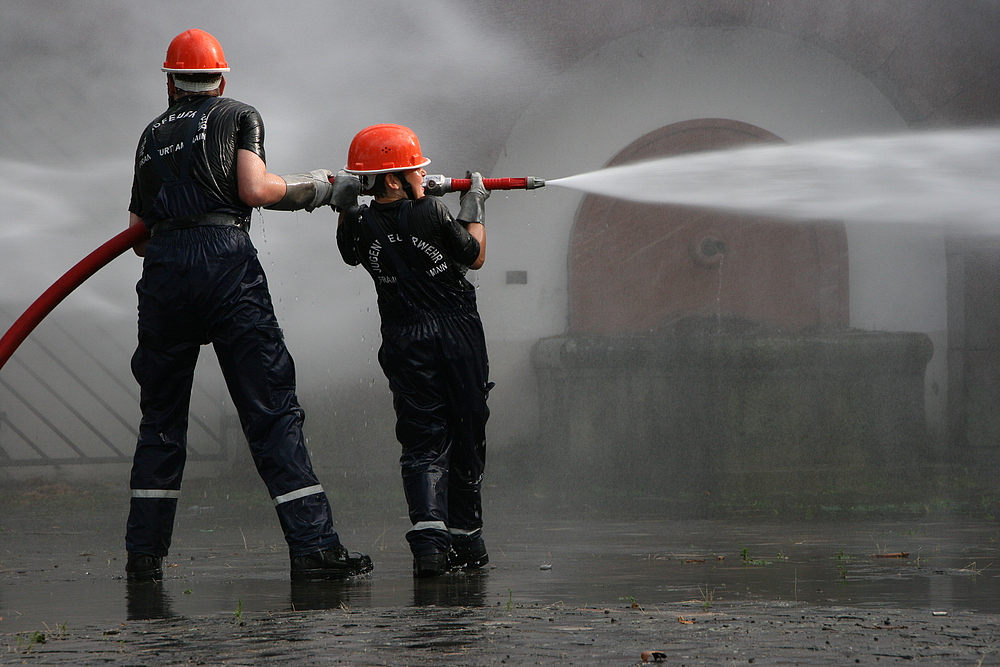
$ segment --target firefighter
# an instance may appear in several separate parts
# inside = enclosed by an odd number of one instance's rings
[[[407,533],[415,577],[433,577],[455,569],[480,569],[489,562],[483,538],[481,487],[485,463],[485,428],[489,413],[486,400],[489,392],[487,351],[474,288],[465,277],[467,269],[479,269],[485,258],[484,204],[489,195],[479,173],[471,174],[472,188],[461,196],[460,214],[455,219],[440,198],[424,196],[423,179],[428,159],[423,156],[417,136],[405,126],[385,124],[368,127],[357,134],[350,147],[346,172],[358,175],[362,191],[375,197],[370,206],[352,207],[340,213],[337,236],[338,246],[347,265],[362,264],[374,279],[381,322],[382,343],[377,357],[393,392],[397,438],[402,447],[401,472],[412,527]]]
[[[257,469],[272,499],[288,545],[291,579],[339,579],[366,573],[373,568],[369,556],[349,553],[340,543],[328,499],[313,470],[302,433],[304,414],[296,396],[294,367],[276,319],[266,279],[248,234],[253,207],[308,211],[337,202],[342,190],[330,182],[328,169],[281,177],[266,171],[262,119],[253,107],[223,96],[228,68],[220,43],[207,32],[195,29],[183,32],[170,43],[164,65],[170,107],[145,128],[137,148],[130,206],[130,225],[146,225],[151,239],[133,248],[144,260],[138,292],[138,345],[131,362],[140,389],[141,422],[130,481],[132,494],[126,532],[127,578],[131,581],[162,579],[162,558],[168,554],[185,459],[189,404],[194,371],[201,344],[213,345]]]

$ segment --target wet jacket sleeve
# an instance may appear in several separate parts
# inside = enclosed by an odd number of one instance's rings
[[[236,148],[248,150],[258,155],[266,163],[264,148],[264,127],[262,119],[259,113],[255,108],[248,106],[240,115],[237,128]]]
[[[478,258],[480,250],[480,243],[470,235],[466,228],[453,217],[445,204],[438,197],[428,197],[427,199],[434,203],[438,220],[442,249],[449,258],[460,265],[469,266]]]
[[[360,245],[360,239],[357,233],[360,222],[357,213],[357,209],[344,213],[344,221],[337,227],[337,244],[342,258],[348,265],[355,266],[359,265],[361,261],[358,249]]]
[[[139,183],[138,174],[138,169],[136,168],[133,173],[133,178],[131,190],[130,204],[128,208],[129,212],[141,217],[141,213],[144,210],[142,200],[142,194]],[[145,132],[140,139],[136,151],[133,164],[138,165],[144,153],[145,136]]]

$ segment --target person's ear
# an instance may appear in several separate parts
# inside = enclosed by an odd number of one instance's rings
[[[224,74],[221,78],[221,82],[219,88],[219,96],[223,95],[226,84],[226,80]]]
[[[167,87],[168,95],[171,99],[175,96],[176,92],[176,87],[172,75],[168,73],[166,76],[167,80]]]

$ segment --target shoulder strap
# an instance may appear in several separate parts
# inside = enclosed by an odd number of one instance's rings
[[[164,182],[176,180],[189,176],[193,142],[204,117],[212,105],[218,101],[219,97],[209,97],[198,108],[194,117],[188,127],[183,141],[178,169],[176,174],[168,167],[160,152],[160,147],[155,142],[152,125],[147,129],[146,138],[147,152]]]

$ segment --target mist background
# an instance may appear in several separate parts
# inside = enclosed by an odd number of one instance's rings
[[[254,105],[264,118],[268,170],[279,174],[343,167],[352,135],[369,124],[394,121],[415,128],[440,174],[483,168],[483,144],[496,145],[477,131],[504,121],[499,102],[527,94],[522,81],[535,73],[523,50],[505,41],[465,3],[347,2],[302,2],[286,8],[263,2],[205,3],[193,2],[15,2],[0,5],[0,91],[0,197],[3,201],[1,303],[26,305],[83,255],[125,227],[135,145],[145,124],[166,107],[165,76],[159,70],[170,38],[191,26],[208,30],[221,41],[232,70],[228,73],[226,95]],[[377,333],[371,282],[365,273],[343,265],[335,246],[336,216],[328,209],[312,213],[254,213],[253,234],[272,286],[279,316],[300,366],[300,381],[307,385],[319,379],[317,365],[339,375],[364,373],[367,363],[355,328],[360,317]],[[100,272],[59,307],[126,321],[134,319],[134,288],[142,261],[127,254]]]
[[[218,37],[229,61],[226,95],[256,106],[264,119],[267,166],[278,174],[342,168],[352,136],[364,126],[391,121],[415,128],[438,173],[463,174],[466,169],[484,170],[499,148],[494,132],[513,118],[512,100],[525,99],[539,70],[526,59],[526,51],[479,17],[474,6],[457,2],[302,2],[286,5],[267,2],[9,2],[0,4],[0,144],[0,307],[4,328],[69,267],[126,226],[135,147],[143,127],[166,107],[165,74],[159,71],[171,37],[194,26]],[[254,212],[251,233],[268,277],[278,317],[297,366],[300,399],[307,410],[307,435],[317,465],[361,476],[360,486],[397,476],[391,399],[376,359],[379,321],[370,277],[343,264],[335,245],[336,215],[328,208],[312,213]],[[141,259],[129,252],[108,265],[69,296],[40,327],[5,370],[5,409],[49,456],[73,456],[47,426],[50,420],[70,438],[93,442],[94,454],[103,456],[110,445],[128,455],[135,440],[124,423],[139,421],[128,363],[135,340],[135,283],[141,274]],[[202,350],[191,414],[228,444],[227,461],[211,464],[201,473],[253,475],[212,351]],[[94,401],[65,377],[35,345],[51,350],[113,407],[117,420],[89,407]],[[53,474],[125,480],[121,464],[56,468]],[[119,380],[111,381],[73,345],[79,339]],[[5,423],[13,457],[31,456]],[[192,422],[191,448],[204,450],[204,433]],[[54,471],[30,468],[4,470],[15,477]],[[65,413],[77,411],[87,415],[91,432]],[[188,478],[200,474],[196,462],[188,468]],[[371,490],[384,496],[385,481]]]
[[[264,118],[268,170],[280,174],[343,166],[350,140],[361,127],[382,122],[402,123],[416,129],[434,174],[561,177],[599,168],[624,145],[656,127],[687,118],[723,116],[755,122],[793,141],[880,132],[996,123],[1000,118],[1000,3],[990,0],[955,3],[941,0],[709,2],[695,0],[398,2],[301,2],[286,6],[262,2],[11,1],[0,4],[0,321],[6,325],[73,263],[126,227],[134,148],[144,126],[166,106],[165,75],[159,70],[170,38],[191,27],[206,29],[221,41],[229,64],[226,95],[256,106]],[[278,316],[296,364],[310,441],[320,464],[345,476],[380,470],[388,479],[397,476],[390,395],[375,356],[379,344],[374,289],[366,272],[343,265],[335,246],[335,214],[328,210],[306,213],[254,212],[252,234],[268,277]],[[526,352],[540,337],[562,333],[566,322],[566,241],[581,195],[553,189],[536,193],[494,194],[489,201],[490,255],[485,269],[474,275],[499,385],[491,398],[490,451],[517,453],[548,445],[536,442],[535,386]],[[864,328],[918,330],[934,336],[937,353],[926,387],[942,420],[946,343],[944,239],[853,228],[852,288],[856,323]],[[92,345],[132,383],[127,366],[135,338],[135,293],[142,260],[126,253],[79,288],[39,328],[36,337],[70,353],[52,327],[97,334]],[[226,403],[206,348],[198,375],[214,399]],[[505,289],[504,271],[528,269],[529,286]],[[0,378],[16,382],[24,371],[8,364]],[[36,353],[30,339],[17,354],[30,362]],[[130,435],[116,432],[113,439],[130,452]],[[137,423],[138,409],[128,404],[126,419]],[[237,437],[233,455],[247,458]]]

